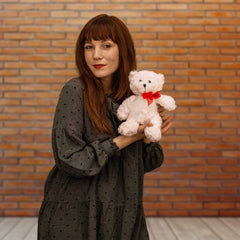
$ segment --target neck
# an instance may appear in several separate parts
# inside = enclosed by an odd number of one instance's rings
[[[112,92],[112,79],[108,78],[102,78],[101,81],[102,82],[105,94],[111,94]]]

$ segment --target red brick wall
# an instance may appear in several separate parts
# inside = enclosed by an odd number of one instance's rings
[[[161,169],[146,175],[144,201],[147,216],[240,216],[240,135],[240,93],[240,0],[234,0],[82,0],[10,0],[1,2],[0,9],[0,142],[0,215],[13,216],[36,216],[43,194],[43,185],[47,174],[53,163],[50,140],[52,120],[59,92],[64,82],[76,75],[74,60],[75,41],[81,27],[89,18],[101,13],[113,14],[124,20],[130,29],[136,45],[139,69],[148,69],[164,73],[166,77],[165,93],[176,98],[178,107],[174,114],[174,126],[162,140],[165,153],[165,161]]]

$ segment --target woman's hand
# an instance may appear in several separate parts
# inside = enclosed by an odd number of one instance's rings
[[[136,134],[132,136],[125,136],[121,135],[113,139],[113,140],[117,145],[119,149],[122,149],[136,141],[143,139],[145,139],[144,129],[148,126],[152,126],[152,123],[149,122],[139,126]]]
[[[163,122],[161,126],[161,131],[163,135],[167,132],[172,125],[172,122],[171,122],[173,118],[173,116],[170,116],[166,114],[167,112],[163,107],[159,106],[158,109],[158,111],[163,121]]]
[[[142,125],[140,125],[136,134],[130,137],[124,136],[119,136],[114,139],[114,141],[118,146],[121,149],[129,145],[134,142],[139,140],[144,139],[144,142],[148,144],[150,141],[145,137],[144,130],[147,126],[152,126],[151,122],[149,122]],[[161,128],[161,131],[163,135],[167,132],[172,125],[172,121],[173,117],[167,115],[167,112],[163,107],[159,106],[158,109],[158,111],[163,121]]]

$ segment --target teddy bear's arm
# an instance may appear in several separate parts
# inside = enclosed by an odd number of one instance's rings
[[[120,106],[119,107],[117,113],[117,117],[118,115],[119,120],[125,120],[127,119],[131,108],[131,104],[134,100],[136,97],[137,96],[133,95],[124,100]]]
[[[173,97],[165,95],[161,95],[161,97],[160,98],[156,100],[156,103],[160,105],[166,109],[166,110],[171,111],[175,109],[176,108],[175,99],[174,101]]]

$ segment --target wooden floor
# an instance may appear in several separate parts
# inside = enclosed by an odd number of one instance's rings
[[[150,236],[150,240],[240,240],[240,218],[147,218],[147,224],[149,231]],[[10,218],[0,218],[0,240],[37,240],[36,234],[37,232],[37,218],[19,218],[14,217]]]

